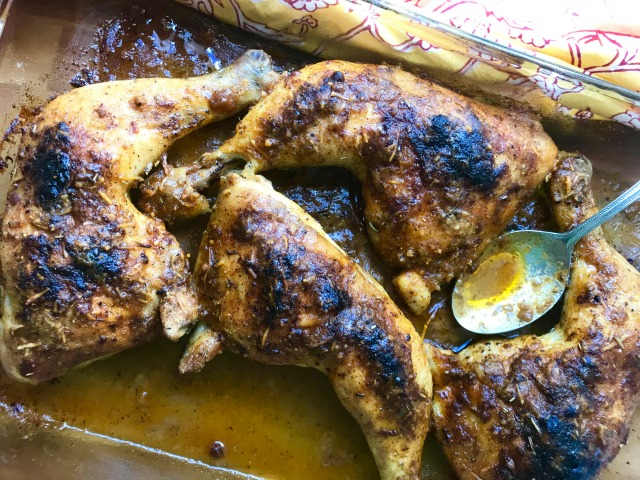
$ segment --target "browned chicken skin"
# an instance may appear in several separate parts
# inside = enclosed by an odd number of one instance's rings
[[[262,176],[250,181],[232,173],[222,179],[220,194],[201,245],[195,271],[201,305],[205,311],[205,319],[212,331],[200,331],[190,344],[181,366],[183,371],[198,369],[219,350],[221,339],[225,348],[264,363],[309,366],[323,371],[329,378],[339,398],[361,426],[373,452],[383,479],[419,479],[422,449],[429,425],[431,382],[427,358],[419,335],[378,284],[352,260],[325,234],[317,223],[297,205],[272,189]]]
[[[78,365],[138,344],[160,332],[159,317],[166,336],[176,340],[197,317],[197,301],[190,285],[187,260],[175,238],[166,231],[163,223],[141,214],[131,203],[128,191],[174,141],[201,126],[237,112],[259,98],[264,87],[277,76],[271,68],[270,59],[263,52],[251,51],[224,71],[189,79],[142,79],[92,85],[63,94],[44,107],[24,134],[16,172],[7,200],[0,251],[4,281],[3,317],[0,332],[0,353],[5,371],[15,379],[35,383],[51,379]]]
[[[385,262],[403,270],[394,282],[410,307],[418,313],[428,308],[431,292],[463,271],[492,238],[501,233],[524,199],[539,185],[554,166],[557,150],[538,122],[524,115],[481,104],[396,68],[327,60],[310,66],[282,78],[264,99],[254,106],[237,127],[235,136],[222,145],[219,151],[201,158],[197,165],[186,169],[192,177],[200,166],[200,175],[213,174],[219,170],[220,163],[237,157],[248,162],[247,168],[259,172],[271,169],[329,165],[348,168],[362,183],[369,233],[375,248]],[[174,173],[183,179],[188,175],[182,171]]]
[[[637,405],[640,380],[640,274],[606,242],[599,231],[582,240],[576,247],[571,279],[565,298],[562,319],[555,329],[540,337],[528,335],[508,340],[485,341],[471,346],[458,355],[428,346],[434,375],[433,426],[457,475],[463,479],[592,479],[616,454],[629,433],[629,420]],[[561,228],[570,229],[596,212],[590,190],[591,165],[585,158],[569,155],[564,157],[549,183],[556,218]]]

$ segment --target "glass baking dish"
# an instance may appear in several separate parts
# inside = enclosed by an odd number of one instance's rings
[[[366,479],[378,474],[357,426],[333,396],[327,381],[316,372],[284,367],[268,367],[224,356],[198,378],[179,378],[175,372],[181,346],[161,340],[97,363],[55,382],[34,388],[0,380],[0,479],[36,478],[246,478],[341,478]],[[90,48],[97,25],[114,17],[128,6],[124,0],[81,2],[24,0],[15,2],[0,42],[0,125],[5,131],[24,105],[43,103],[49,96],[69,89],[69,80],[95,52]],[[640,146],[640,133],[614,122],[574,121],[555,114],[544,120],[561,149],[579,149],[593,160],[598,172],[609,180],[598,187],[601,200],[640,177],[640,165],[634,157]],[[384,6],[438,31],[449,44],[463,46],[476,45],[496,57],[517,65],[538,65],[559,78],[578,81],[610,101],[640,102],[639,94],[483,40],[384,2]],[[636,414],[628,444],[602,475],[603,479],[629,479],[637,477],[638,466],[640,415]],[[424,478],[437,479],[453,478],[436,444],[430,439],[425,450]],[[142,8],[165,14],[178,21],[199,14],[170,3],[139,2]],[[478,87],[434,70],[428,74],[478,97]],[[202,438],[223,439],[229,454],[221,460],[211,457]],[[0,196],[3,206],[9,176],[7,171],[1,178]],[[263,445],[242,453],[243,446],[258,444],[241,438],[260,437]],[[188,431],[209,429],[212,433],[189,437]],[[12,145],[3,145],[2,156],[13,156]],[[305,454],[287,452],[297,443]],[[264,431],[264,425],[279,425],[274,431]],[[197,23],[214,22],[201,16]],[[231,404],[239,405],[236,410],[224,410]],[[169,401],[169,409],[155,405]],[[629,255],[640,255],[628,245]],[[156,441],[153,435],[165,438],[164,443]],[[14,399],[31,397],[31,403]],[[73,411],[92,411],[84,416]],[[371,61],[371,54],[363,52],[363,56]],[[202,135],[217,133],[210,129]],[[64,403],[62,411],[55,406]]]

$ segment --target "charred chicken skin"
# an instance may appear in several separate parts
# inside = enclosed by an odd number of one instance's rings
[[[433,369],[434,383],[433,427],[457,475],[462,479],[592,479],[616,454],[629,433],[629,421],[637,404],[640,385],[640,274],[610,246],[599,231],[582,240],[575,249],[570,285],[566,293],[561,321],[555,329],[542,336],[523,335],[513,339],[482,341],[457,354],[429,346],[428,351]],[[590,189],[591,165],[580,156],[567,155],[549,182],[556,220],[562,228],[569,229],[596,213]]]
[[[189,175],[202,184],[204,176],[216,174],[223,162],[238,159],[248,162],[247,168],[256,172],[272,169],[331,165],[347,168],[361,181],[370,238],[381,257],[387,264],[402,269],[394,282],[412,310],[419,314],[428,307],[432,291],[461,273],[487,244],[503,230],[521,204],[544,179],[554,166],[557,150],[538,122],[522,113],[511,112],[479,103],[394,67],[359,64],[340,61],[324,61],[283,77],[263,99],[251,109],[237,127],[236,134],[215,153],[206,155],[194,165],[173,174],[183,182]],[[156,186],[165,180],[161,173],[149,181]]]
[[[197,301],[190,283],[187,260],[175,238],[165,230],[164,224],[141,213],[132,205],[128,191],[174,141],[204,124],[227,117],[259,99],[263,88],[277,76],[271,68],[270,59],[263,52],[250,51],[226,70],[190,79],[143,79],[95,84],[61,95],[45,106],[25,131],[2,225],[2,243],[0,250],[4,280],[3,316],[0,331],[0,353],[5,371],[17,380],[36,383],[61,375],[71,368],[140,343],[164,330],[165,336],[176,340],[197,317]]]
[[[232,173],[221,180],[221,190],[200,248],[195,271],[200,300],[209,329],[200,331],[191,341],[181,366],[182,371],[196,371],[222,347],[257,361],[270,364],[309,366],[320,370],[328,376],[340,400],[361,426],[375,457],[383,479],[419,479],[423,444],[429,427],[431,381],[427,357],[420,336],[379,285],[338,247],[322,230],[318,223],[293,202],[273,190],[267,181],[257,175],[252,181]]]

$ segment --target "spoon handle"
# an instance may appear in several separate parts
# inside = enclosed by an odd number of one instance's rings
[[[597,213],[574,228],[563,234],[564,239],[567,243],[567,248],[570,253],[578,241],[587,234],[640,199],[640,181],[639,181],[623,193]]]

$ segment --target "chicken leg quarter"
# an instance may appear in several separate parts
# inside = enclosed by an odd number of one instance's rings
[[[461,273],[492,239],[502,232],[523,201],[544,179],[554,166],[557,150],[538,122],[523,114],[481,104],[396,68],[327,60],[310,66],[282,78],[264,98],[252,108],[237,127],[236,134],[215,152],[199,160],[199,166],[217,171],[217,163],[239,158],[248,162],[247,168],[259,172],[271,169],[332,165],[347,168],[361,181],[370,238],[382,260],[402,271],[395,279],[396,286],[413,311],[420,313],[428,307],[432,291]],[[183,170],[182,181],[189,176]]]
[[[142,342],[160,332],[159,317],[166,336],[176,340],[197,317],[196,298],[190,286],[187,261],[176,239],[166,231],[163,223],[140,213],[131,203],[128,191],[174,141],[204,124],[227,117],[259,99],[263,88],[276,77],[266,53],[250,50],[232,66],[216,73],[188,79],[143,79],[95,84],[63,94],[44,107],[23,135],[16,172],[7,200],[0,251],[4,281],[3,317],[0,332],[0,354],[4,368],[15,379],[35,383],[57,377],[73,367]]]
[[[419,480],[423,444],[429,427],[431,383],[427,357],[420,336],[379,285],[338,247],[322,230],[319,224],[294,203],[272,189],[265,179],[247,180],[235,173],[222,178],[220,194],[201,245],[195,270],[200,299],[210,331],[202,331],[192,339],[181,365],[181,371],[197,370],[218,352],[222,339],[225,348],[263,363],[314,367],[327,375],[341,401],[362,427],[384,480]]]
[[[543,336],[527,335],[508,340],[495,340],[478,343],[457,354],[428,346],[434,376],[433,426],[446,454],[459,477],[464,480],[534,478],[538,480],[593,478],[616,454],[629,433],[629,421],[638,401],[640,384],[640,274],[596,232],[586,237],[576,246],[570,284],[566,292],[562,317],[556,328]],[[586,159],[570,155],[565,157],[549,183],[556,217],[561,228],[569,229],[595,213],[590,187],[591,166]]]

